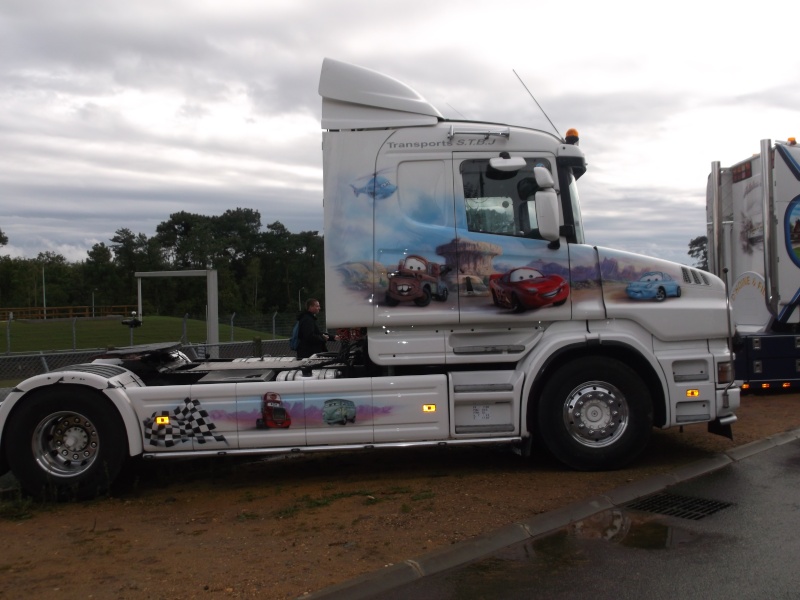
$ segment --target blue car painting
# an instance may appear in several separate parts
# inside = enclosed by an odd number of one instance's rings
[[[668,274],[663,272],[651,271],[642,275],[638,281],[630,282],[626,288],[626,292],[629,298],[638,300],[653,299],[658,302],[664,301],[668,297],[681,297],[681,286]]]

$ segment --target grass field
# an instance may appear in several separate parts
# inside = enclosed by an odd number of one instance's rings
[[[0,351],[17,353],[42,351],[120,347],[131,345],[131,329],[122,324],[120,319],[79,319],[73,324],[72,318],[64,320],[30,321],[12,321],[9,329],[8,322],[0,322],[0,327],[6,334],[0,344]],[[184,322],[183,318],[151,316],[146,318],[142,326],[133,330],[133,344],[141,344],[161,342],[179,342],[184,334]],[[186,320],[186,336],[189,343],[202,343],[206,341],[206,322],[197,320]],[[265,340],[273,338],[271,334],[247,329],[233,327],[233,341],[250,341],[257,337]],[[229,325],[220,324],[219,329],[220,342],[231,342],[231,329]]]

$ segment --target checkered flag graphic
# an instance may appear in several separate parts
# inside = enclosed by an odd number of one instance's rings
[[[186,398],[183,405],[175,407],[172,411],[158,411],[153,413],[150,418],[144,420],[145,439],[149,445],[170,447],[193,439],[202,445],[211,438],[216,441],[226,442],[224,435],[214,433],[216,426],[209,417],[207,411],[202,408],[199,401]],[[159,423],[158,417],[167,417],[164,423]]]

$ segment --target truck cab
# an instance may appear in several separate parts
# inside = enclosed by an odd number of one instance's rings
[[[728,340],[730,318],[725,287],[718,277],[684,265],[585,243],[578,183],[588,170],[577,132],[561,135],[513,125],[447,119],[411,87],[378,72],[326,58],[320,72],[327,326],[359,333],[338,351],[305,358],[261,356],[230,360],[176,360],[173,348],[125,348],[105,362],[76,365],[21,381],[0,404],[0,454],[28,492],[89,497],[108,487],[126,457],[169,458],[487,444],[512,446],[525,457],[541,446],[570,469],[620,469],[644,451],[652,429],[706,422],[712,432],[729,435],[739,401]],[[665,292],[655,289],[653,301],[630,292],[657,273]]]

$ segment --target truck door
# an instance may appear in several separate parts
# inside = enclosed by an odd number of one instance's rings
[[[556,158],[550,154],[512,153],[525,158],[525,166],[517,171],[499,171],[490,166],[490,159],[497,157],[498,152],[454,152],[453,166],[457,235],[451,244],[442,250],[448,265],[455,265],[461,324],[534,320],[559,320],[571,318],[568,247],[564,240],[554,243],[544,240],[538,230],[535,206],[536,192],[542,190],[534,175],[534,167],[545,167],[551,174],[557,187]]]

